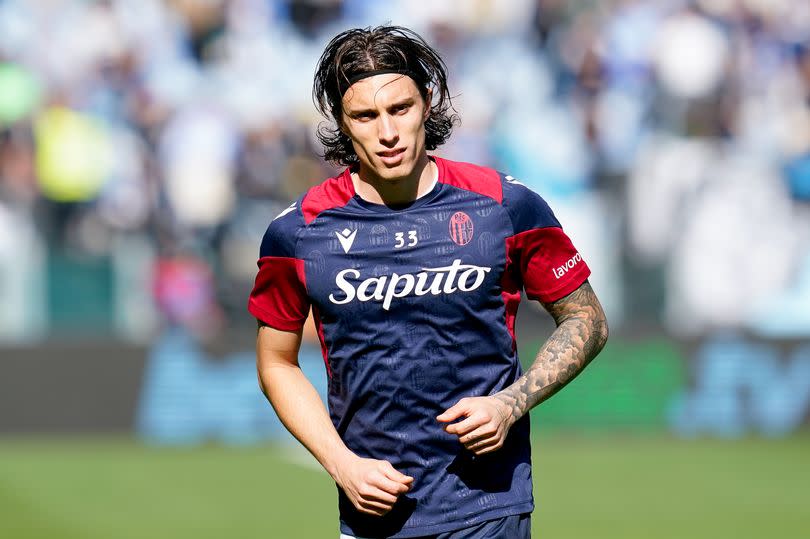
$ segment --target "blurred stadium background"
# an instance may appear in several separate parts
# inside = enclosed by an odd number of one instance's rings
[[[593,283],[609,314],[613,338],[600,358],[572,386],[533,412],[538,536],[580,538],[810,537],[810,84],[810,2],[791,0],[443,0],[438,2],[347,0],[0,0],[0,536],[9,538],[242,537],[337,537],[334,485],[290,439],[257,389],[253,353],[255,324],[245,310],[261,236],[269,220],[307,188],[336,171],[319,160],[310,87],[315,62],[328,39],[343,28],[391,22],[415,28],[442,52],[462,122],[440,156],[486,164],[508,172],[544,195],[594,270]],[[549,317],[527,304],[517,322],[521,355],[527,362],[552,328]],[[327,386],[319,349],[310,339],[302,352],[302,365],[320,391]]]

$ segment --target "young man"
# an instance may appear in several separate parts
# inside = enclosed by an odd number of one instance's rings
[[[574,378],[602,348],[608,335],[603,311],[587,280],[590,272],[542,198],[518,182],[491,169],[427,155],[448,138],[453,124],[443,61],[416,33],[395,26],[341,32],[327,47],[317,69],[314,94],[320,110],[336,124],[319,132],[328,159],[347,165],[345,172],[313,188],[270,223],[260,249],[259,270],[248,308],[259,321],[257,363],[261,387],[285,425],[333,477],[338,486],[342,537],[528,538],[533,507],[528,412]],[[558,325],[526,374],[521,374],[514,338],[514,322],[522,290],[543,303]],[[329,414],[296,363],[302,326],[312,307],[329,376]]]

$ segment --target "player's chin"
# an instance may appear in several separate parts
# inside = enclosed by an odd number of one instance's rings
[[[394,179],[408,176],[413,172],[415,163],[406,150],[396,162],[388,162],[381,160],[376,163],[377,170],[380,175],[381,176],[388,179]]]
[[[412,171],[414,167],[407,167],[404,163],[396,166],[389,167],[384,165],[377,169],[378,173],[378,176],[384,180],[391,181],[396,181],[408,177]]]

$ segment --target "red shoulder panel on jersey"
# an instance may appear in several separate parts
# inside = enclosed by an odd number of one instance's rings
[[[459,188],[486,196],[493,199],[500,204],[503,200],[503,189],[500,176],[496,170],[468,163],[459,162],[433,157],[439,168],[439,181]]]
[[[310,189],[303,199],[301,207],[304,219],[306,224],[310,223],[323,211],[344,206],[355,194],[354,186],[351,180],[350,171],[348,167],[342,174],[336,177],[328,179],[322,183]]]
[[[270,326],[274,328],[286,331],[295,331],[302,327],[308,315],[310,304],[306,292],[306,284],[303,260],[292,258],[267,256],[259,259],[258,263],[259,269],[253,290],[249,296],[248,309],[253,316]]]

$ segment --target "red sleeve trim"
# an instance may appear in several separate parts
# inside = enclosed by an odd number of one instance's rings
[[[334,178],[331,178],[312,188],[305,196],[302,202],[301,208],[305,223],[309,224],[321,213],[329,209],[345,206],[348,202],[355,194],[354,186],[351,180],[351,174],[348,167],[342,174]]]
[[[591,272],[587,265],[562,229],[558,227],[547,227],[529,230],[507,238],[507,259],[518,265],[519,274],[528,297],[546,303],[556,301],[576,290],[589,276]]]
[[[248,309],[251,314],[266,324],[277,329],[288,331],[294,331],[302,328],[309,312],[310,304],[306,291],[306,285],[303,260],[283,257],[264,257],[258,260],[259,269],[253,290],[250,295]]]
[[[500,204],[503,200],[503,189],[500,174],[495,170],[473,164],[453,161],[437,157],[433,157],[439,169],[439,182],[447,184],[491,198]]]
[[[302,321],[290,321],[279,318],[255,304],[251,302],[249,305],[248,309],[253,316],[265,324],[275,329],[286,331],[296,331],[302,328],[306,319]]]
[[[577,289],[587,280],[591,273],[590,269],[583,262],[582,266],[564,283],[559,287],[538,295],[538,299],[545,303],[551,303],[563,298]],[[532,297],[530,294],[528,297]]]

